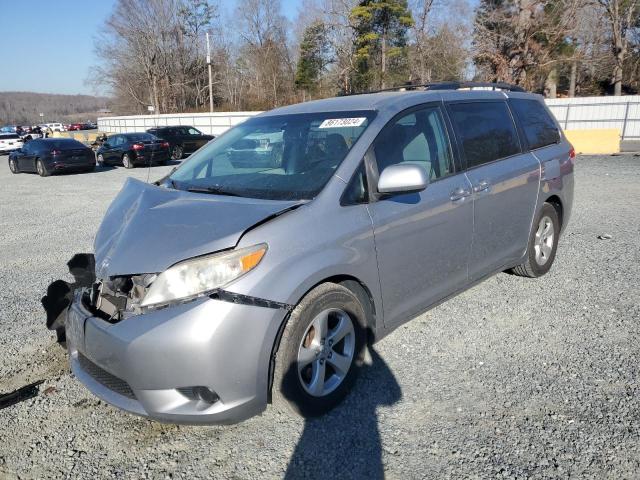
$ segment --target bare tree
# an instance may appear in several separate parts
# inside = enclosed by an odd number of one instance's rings
[[[628,53],[629,47],[630,30],[634,27],[637,21],[638,8],[640,3],[639,0],[597,0],[604,10],[610,22],[611,36],[611,46],[614,62],[611,78],[611,83],[614,87],[614,95],[619,96],[622,94],[622,85],[624,64]]]

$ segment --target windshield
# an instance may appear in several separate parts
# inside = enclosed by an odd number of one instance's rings
[[[357,111],[256,117],[248,120],[229,131],[197,152],[169,177],[175,188],[264,199],[291,200],[312,199],[319,193],[373,118],[374,111]]]

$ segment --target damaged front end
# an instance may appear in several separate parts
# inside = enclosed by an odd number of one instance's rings
[[[156,274],[119,276],[109,279],[95,282],[90,288],[86,288],[82,294],[83,305],[94,315],[111,323],[116,323],[127,318],[143,313],[143,309],[140,306],[152,282],[157,278]]]

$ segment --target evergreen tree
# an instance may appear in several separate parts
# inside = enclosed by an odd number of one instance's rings
[[[365,90],[375,86],[383,88],[392,84],[404,83],[408,78],[408,68],[407,29],[413,25],[413,19],[406,0],[362,0],[351,12],[351,17],[355,26],[356,72],[352,83],[354,90]]]
[[[322,22],[314,22],[305,29],[300,46],[300,53],[295,78],[295,86],[311,96],[318,91],[318,83],[325,67],[328,62],[329,45],[327,39],[327,28]]]

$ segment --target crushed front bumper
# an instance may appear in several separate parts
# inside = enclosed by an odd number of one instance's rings
[[[68,313],[66,329],[71,368],[76,377],[98,397],[115,406],[136,414],[171,423],[204,424],[234,423],[258,414],[267,406],[269,367],[272,349],[279,327],[287,313],[287,309],[238,304],[208,297],[131,317],[114,324],[93,316],[82,302],[83,289],[76,292]],[[209,403],[188,394],[191,387],[207,387],[220,398],[214,403]]]

